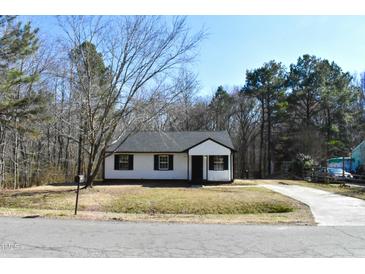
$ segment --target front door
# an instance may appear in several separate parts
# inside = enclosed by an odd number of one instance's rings
[[[192,156],[192,181],[195,182],[202,182],[203,178],[203,156]]]

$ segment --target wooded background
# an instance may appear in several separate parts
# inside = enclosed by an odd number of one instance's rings
[[[344,71],[334,62],[316,56],[302,55],[287,68],[278,60],[270,60],[258,68],[247,71],[242,77],[242,85],[233,88],[220,86],[211,97],[199,97],[199,83],[192,69],[193,63],[199,53],[199,43],[207,37],[204,30],[193,34],[189,29],[183,16],[167,21],[164,17],[122,16],[113,17],[79,16],[58,17],[58,21],[64,32],[57,41],[42,40],[30,23],[22,23],[14,16],[1,16],[0,21],[0,188],[17,188],[48,183],[72,181],[76,174],[86,174],[88,187],[98,177],[108,144],[119,141],[140,130],[180,131],[203,130],[227,130],[233,139],[236,150],[236,177],[244,177],[248,174],[252,178],[267,178],[284,172],[283,167],[296,161],[310,160],[315,165],[323,164],[330,156],[348,156],[352,148],[363,140],[365,135],[365,96],[360,87],[360,78]]]

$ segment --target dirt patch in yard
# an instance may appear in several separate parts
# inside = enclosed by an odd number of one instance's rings
[[[77,216],[74,215],[72,210],[42,210],[22,208],[0,208],[0,216],[13,216],[27,218],[30,216],[35,216],[41,218],[73,219],[90,220],[117,221],[142,222],[153,222],[176,223],[230,224],[268,224],[303,225],[311,225],[315,224],[312,216],[309,210],[304,207],[293,212],[285,213],[273,213],[251,214],[235,214],[223,215],[207,214],[203,215],[185,214],[142,214],[101,212],[97,211],[79,211]]]

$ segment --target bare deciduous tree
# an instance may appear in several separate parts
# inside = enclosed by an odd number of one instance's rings
[[[127,16],[123,17],[104,19],[100,17],[72,17],[60,18],[69,39],[70,66],[72,75],[68,76],[72,84],[71,92],[75,94],[75,106],[80,114],[78,129],[80,138],[73,137],[74,142],[78,142],[86,156],[86,186],[91,186],[107,153],[108,146],[113,142],[120,141],[130,134],[139,130],[145,122],[157,115],[182,92],[175,80],[180,71],[195,59],[197,46],[204,36],[203,32],[192,35],[186,25],[185,18],[176,17],[169,20],[158,17]],[[163,96],[165,104],[148,112],[143,111],[153,100],[157,96]]]

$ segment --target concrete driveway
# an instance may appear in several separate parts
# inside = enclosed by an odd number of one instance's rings
[[[0,257],[163,257],[324,257],[365,257],[365,227],[329,227],[305,226],[255,225],[184,224],[116,222],[106,221],[57,220],[51,219],[26,219],[6,217],[0,217]]]
[[[327,226],[365,226],[365,201],[360,199],[340,195],[317,189],[294,185],[273,185],[265,184],[264,187],[290,197],[306,204],[309,206],[318,225]]]

